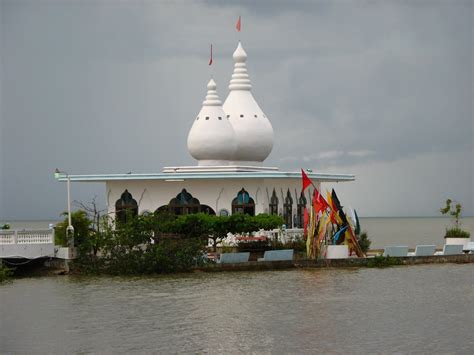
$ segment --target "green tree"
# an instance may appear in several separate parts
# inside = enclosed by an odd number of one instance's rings
[[[88,217],[87,213],[82,210],[78,210],[71,213],[71,223],[74,228],[74,242],[75,246],[79,246],[88,241],[88,239],[92,222]],[[61,215],[66,217],[63,221],[56,224],[55,231],[55,243],[58,245],[67,246],[67,242],[66,229],[68,226],[68,213],[64,211]]]
[[[210,237],[213,241],[213,251],[216,252],[217,250],[217,246],[218,240],[222,240],[226,238],[228,233],[231,231],[230,224],[230,218],[227,216],[214,216],[211,220]]]
[[[369,249],[371,244],[371,240],[368,237],[368,236],[367,232],[363,231],[358,238],[358,242],[361,249],[364,254],[366,254]]]
[[[461,229],[460,226],[461,225],[460,218],[461,220],[462,205],[459,203],[454,204],[453,200],[447,198],[445,207],[441,208],[440,211],[443,215],[449,215],[453,218],[454,222],[454,227],[446,229],[445,238],[470,238],[470,233]]]
[[[254,223],[257,230],[259,229],[270,230],[274,229],[279,228],[284,224],[284,219],[280,216],[278,215],[260,214],[254,217]]]

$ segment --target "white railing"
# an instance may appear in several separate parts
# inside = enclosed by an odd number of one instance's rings
[[[28,244],[47,244],[54,243],[54,229],[47,229],[45,230],[0,230],[0,245]]]

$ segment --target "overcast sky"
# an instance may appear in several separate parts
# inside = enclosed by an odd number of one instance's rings
[[[225,99],[233,66],[232,55],[238,40],[234,22],[242,14],[241,40],[248,55],[247,62],[254,96],[272,123],[275,133],[274,149],[264,164],[286,170],[310,168],[317,172],[354,173],[358,181],[336,185],[343,204],[353,205],[362,216],[436,216],[447,196],[460,201],[464,206],[466,215],[474,215],[473,83],[473,2],[468,0],[414,1],[261,1],[232,5],[224,1],[92,1],[0,0],[0,119],[0,220],[57,218],[66,208],[66,185],[53,179],[54,168],[59,168],[73,174],[142,172],[160,172],[163,166],[195,164],[186,147],[187,134],[204,98],[209,77],[208,58],[210,42],[214,47],[214,75],[221,100]],[[88,201],[96,195],[103,202],[105,188],[100,184],[73,183],[73,199]]]

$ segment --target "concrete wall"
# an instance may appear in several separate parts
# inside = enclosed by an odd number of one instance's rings
[[[231,214],[231,203],[239,191],[243,188],[248,192],[255,202],[256,214],[269,212],[269,201],[274,188],[279,200],[279,213],[283,214],[283,203],[289,188],[293,201],[293,215],[296,215],[297,203],[301,189],[301,179],[289,178],[287,179],[212,179],[206,180],[202,179],[179,181],[149,180],[119,181],[110,181],[106,183],[108,212],[112,214],[115,212],[115,203],[126,189],[130,192],[139,205],[139,213],[146,211],[153,212],[158,208],[167,204],[184,188],[203,204],[210,206],[218,214],[221,209],[227,209]],[[306,192],[306,197],[308,204],[310,201],[310,191],[309,187]]]

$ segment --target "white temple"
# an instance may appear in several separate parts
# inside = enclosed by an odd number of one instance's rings
[[[307,191],[307,195],[301,194],[301,172],[283,172],[275,167],[264,167],[263,163],[273,149],[273,129],[269,120],[252,95],[252,87],[246,65],[247,55],[239,41],[233,56],[235,66],[229,85],[229,93],[223,105],[218,95],[216,83],[212,78],[207,85],[207,94],[198,115],[194,118],[187,140],[188,151],[197,162],[197,166],[184,166],[164,167],[162,173],[141,174],[69,175],[70,181],[85,182],[106,182],[106,202],[109,213],[114,214],[119,218],[125,218],[124,211],[128,209],[136,213],[146,213],[165,210],[178,214],[204,212],[212,214],[226,215],[237,213],[257,214],[262,213],[279,214],[283,217],[288,228],[297,228],[303,226],[303,209],[310,200],[311,191]],[[324,174],[307,172],[317,187],[323,182],[353,181],[356,177],[345,174]],[[56,177],[60,181],[66,181],[67,175],[60,174]]]

